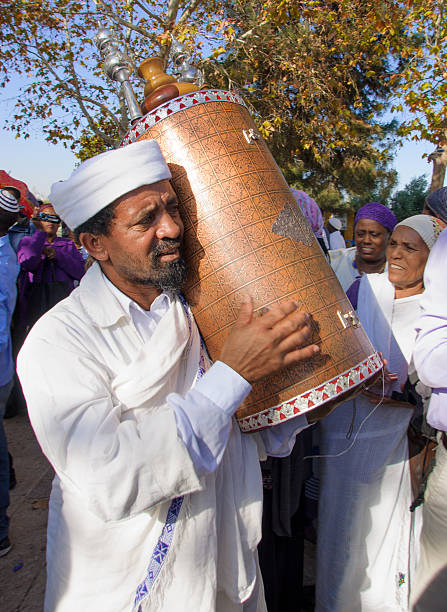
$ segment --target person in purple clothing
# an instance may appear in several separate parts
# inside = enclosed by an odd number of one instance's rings
[[[44,204],[33,214],[33,222],[37,230],[33,235],[25,237],[21,240],[17,254],[17,260],[20,265],[18,306],[19,310],[19,324],[25,334],[40,316],[60,299],[67,296],[73,289],[76,281],[80,280],[84,273],[84,260],[73,242],[66,238],[59,237],[57,233],[60,223],[60,219],[56,214],[51,204]],[[36,289],[40,293],[42,283],[57,286],[57,291],[52,291],[46,303],[40,302],[36,307]],[[65,289],[62,284],[65,283]]]

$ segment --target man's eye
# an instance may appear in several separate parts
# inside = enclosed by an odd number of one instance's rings
[[[148,215],[142,219],[139,223],[139,225],[147,226],[152,224],[154,220],[154,215]]]

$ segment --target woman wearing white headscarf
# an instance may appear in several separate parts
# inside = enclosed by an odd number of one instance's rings
[[[367,396],[363,395],[342,405],[321,423],[320,449],[322,454],[330,456],[322,460],[317,562],[317,578],[316,611],[321,612],[370,612],[374,611],[403,612],[407,610],[412,569],[416,560],[414,546],[418,533],[420,515],[408,512],[412,499],[408,453],[407,430],[412,414],[412,405],[402,401],[401,392],[406,381],[415,337],[414,326],[419,314],[419,300],[424,290],[423,273],[430,250],[444,226],[442,221],[426,215],[416,215],[399,223],[393,231],[387,251],[388,274],[363,275],[359,281],[357,313],[375,348],[381,351],[388,364],[383,383],[376,385]]]

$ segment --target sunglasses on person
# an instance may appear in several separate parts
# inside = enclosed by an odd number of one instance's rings
[[[41,221],[45,221],[50,223],[59,224],[61,220],[59,216],[42,212],[39,213],[39,218]]]

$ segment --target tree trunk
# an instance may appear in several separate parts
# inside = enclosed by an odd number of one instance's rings
[[[430,193],[435,191],[443,187],[446,172],[447,162],[447,138],[445,142],[439,143],[435,151],[428,156],[429,161],[433,162],[432,177],[430,188]]]

